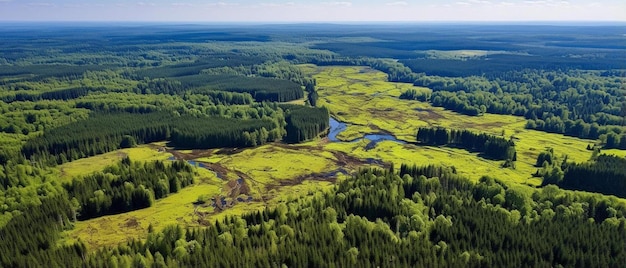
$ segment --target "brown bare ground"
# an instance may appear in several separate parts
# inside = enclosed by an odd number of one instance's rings
[[[128,228],[136,228],[140,227],[139,222],[135,217],[131,217],[130,219],[129,217],[123,225],[123,227]]]

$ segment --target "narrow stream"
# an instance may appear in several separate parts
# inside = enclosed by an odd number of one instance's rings
[[[399,140],[394,136],[390,134],[384,133],[370,133],[372,134],[367,134],[360,138],[350,141],[351,142],[358,142],[364,139],[371,141],[366,145],[365,149],[367,150],[375,148],[378,143],[383,141],[387,141],[387,140],[396,142],[402,144],[406,144],[406,142]],[[329,141],[334,142],[343,142],[338,140],[336,136],[340,133],[347,129],[347,123],[340,122],[335,119],[331,117],[329,122],[330,128],[328,136]]]
[[[192,160],[186,160],[186,162],[193,166],[205,169],[215,174],[218,179],[224,180],[226,179],[223,175],[216,172],[210,168],[210,167],[203,163]],[[171,161],[176,161],[177,159],[173,156],[172,156],[167,159]]]
[[[339,141],[336,137],[336,136],[347,128],[347,124],[340,122],[335,119],[331,117],[330,118],[329,122],[330,128],[328,136],[329,141],[334,142],[339,142]]]

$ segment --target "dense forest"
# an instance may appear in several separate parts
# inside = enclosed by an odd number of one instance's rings
[[[626,207],[607,199],[585,198],[553,188],[527,195],[486,176],[476,185],[448,170],[433,166],[429,167],[403,166],[398,174],[392,170],[364,169],[352,178],[339,183],[332,191],[317,193],[255,213],[227,218],[200,229],[185,229],[179,226],[168,227],[161,231],[152,231],[146,240],[133,240],[118,247],[102,249],[90,255],[81,244],[59,248],[48,247],[55,240],[51,228],[62,228],[68,221],[69,213],[53,208],[46,214],[23,214],[1,231],[3,236],[27,243],[19,248],[7,247],[6,239],[2,240],[2,262],[4,266],[44,265],[79,266],[228,266],[293,266],[324,265],[373,267],[388,265],[396,267],[424,267],[441,266],[450,267],[557,266],[618,266],[626,262],[626,228]],[[17,224],[29,224],[21,219],[38,217],[49,224],[39,241],[30,232],[8,232],[26,227]],[[438,176],[429,178],[430,173]]]
[[[606,146],[612,148],[618,148],[626,122],[626,102],[623,78],[602,75],[600,72],[582,71],[542,71],[527,70],[507,72],[494,78],[474,76],[460,78],[456,77],[422,76],[415,80],[415,85],[428,87],[434,91],[430,93],[404,92],[400,98],[428,101],[435,105],[461,113],[474,116],[487,113],[525,116],[528,120],[527,128],[540,130],[584,138],[596,139],[610,135],[617,141]]]
[[[597,192],[609,195],[614,195],[622,198],[626,197],[626,167],[626,159],[610,155],[601,154],[590,161],[582,163],[569,163],[565,158],[561,164],[556,161],[553,151],[551,150],[538,155],[537,166],[543,167],[544,171],[543,182],[544,185],[553,184],[565,189],[581,190],[592,192]]]
[[[626,58],[622,27],[605,26],[579,27],[468,25],[462,27],[447,25],[307,25],[194,25],[184,26],[155,25],[138,27],[57,25],[41,28],[31,25],[0,27],[0,224],[0,267],[241,267],[303,267],[618,267],[626,263],[626,159],[601,153],[600,149],[626,149]],[[64,240],[77,224],[96,218],[148,208],[160,200],[198,182],[198,169],[184,161],[140,161],[126,157],[87,175],[61,179],[60,164],[159,141],[159,150],[186,151],[221,148],[232,154],[265,145],[309,151],[309,145],[292,145],[313,140],[320,151],[326,143],[350,149],[324,152],[324,161],[331,161],[334,172],[323,173],[323,181],[335,182],[331,190],[306,189],[276,205],[219,220],[199,222],[201,229],[179,225],[147,230],[142,239],[130,239],[114,246],[91,248],[82,240]],[[525,128],[586,139],[591,160],[573,162],[540,144],[527,151],[516,139],[465,130],[427,127],[405,129],[417,142],[402,143],[403,150],[461,148],[484,158],[480,160],[508,172],[515,171],[518,155],[539,155],[525,186],[501,177],[464,178],[454,165],[408,163],[395,170],[393,165],[374,158],[359,157],[359,143],[333,143],[323,138],[330,128],[329,118],[342,115],[322,105],[335,105],[318,86],[313,68],[343,66],[366,66],[386,74],[386,80],[426,88],[397,91],[387,84],[379,89],[395,101],[436,106],[480,120],[485,113],[517,116],[526,122]],[[391,111],[389,107],[374,107],[363,118]],[[280,165],[292,168],[299,159],[280,159]],[[357,126],[382,131],[382,126],[367,122]],[[294,178],[300,180],[320,175],[316,173]],[[539,178],[533,189],[531,176]],[[390,147],[367,152],[382,153]],[[253,176],[239,171],[238,177]]]
[[[200,148],[243,147],[255,146],[284,139],[289,142],[298,142],[311,139],[328,128],[328,111],[322,108],[293,107],[285,119],[281,109],[274,106],[277,110],[260,106],[259,109],[251,109],[252,119],[236,119],[217,117],[209,117],[177,116],[172,114],[159,112],[151,113],[118,113],[94,114],[89,118],[51,130],[42,136],[30,140],[22,147],[22,154],[27,158],[53,165],[108,152],[116,149],[130,147],[124,145],[131,136],[132,144],[143,144],[158,141],[169,140],[172,146],[180,148]]]
[[[303,106],[293,105],[284,105],[281,107],[287,111],[286,121],[287,123],[287,134],[285,138],[285,142],[296,143],[312,139],[329,128],[329,111],[324,108],[311,108]]]
[[[427,145],[434,145],[438,146],[445,145],[462,148],[471,151],[479,152],[483,153],[485,157],[500,160],[516,161],[516,154],[514,140],[508,140],[504,138],[484,133],[476,133],[466,130],[451,130],[440,127],[435,128],[423,127],[418,129],[416,138],[419,143]]]
[[[74,208],[75,212],[74,218],[83,220],[104,215],[120,213],[150,207],[156,199],[160,199],[171,193],[176,193],[181,189],[193,183],[192,168],[189,164],[183,161],[176,161],[169,164],[159,161],[142,163],[133,161],[127,157],[116,165],[105,168],[102,172],[96,173],[80,178],[76,178],[64,186],[71,198],[77,202],[78,206]]]

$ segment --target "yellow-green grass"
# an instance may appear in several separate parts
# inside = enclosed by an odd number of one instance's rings
[[[489,51],[483,50],[456,50],[446,51],[434,50],[430,50],[426,52],[429,56],[437,58],[445,58],[449,59],[462,58],[468,58],[485,56],[485,55],[489,54]]]
[[[510,182],[525,183],[535,185],[540,184],[540,180],[532,178],[531,174],[522,170],[517,169],[515,170],[501,167],[501,162],[488,160],[480,157],[475,153],[471,153],[466,150],[446,147],[422,146],[418,146],[411,144],[401,144],[391,141],[386,141],[378,143],[373,149],[365,150],[365,146],[369,141],[352,143],[330,143],[325,147],[329,149],[342,151],[350,153],[360,158],[365,159],[369,158],[378,159],[387,163],[393,163],[397,168],[402,164],[412,164],[423,165],[436,164],[455,167],[458,173],[476,182],[482,176],[487,175],[502,179]]]
[[[226,216],[240,215],[261,210],[267,207],[272,207],[279,203],[296,199],[300,197],[331,189],[334,185],[330,182],[326,181],[304,181],[299,184],[285,186],[271,190],[265,194],[262,202],[257,201],[251,202],[244,202],[238,203],[234,206],[224,211],[210,215],[205,218],[211,222],[224,219]]]
[[[194,207],[193,202],[195,202],[199,196],[208,194],[213,196],[219,194],[221,186],[209,184],[199,184],[190,186],[182,189],[177,193],[156,201],[154,205],[148,208],[116,215],[105,216],[76,223],[75,228],[67,232],[66,236],[69,241],[79,239],[86,243],[91,249],[95,249],[101,246],[117,244],[131,238],[144,238],[147,234],[147,230],[150,223],[157,230],[172,224],[180,224],[184,226],[193,226],[198,224],[194,222]]]
[[[235,154],[213,154],[208,157],[194,159],[199,162],[208,162],[220,165],[228,169],[227,180],[218,179],[213,172],[203,168],[197,168],[196,184],[155,202],[152,207],[116,215],[106,216],[77,223],[74,229],[66,233],[64,242],[80,239],[93,249],[106,245],[114,245],[130,238],[146,238],[148,225],[152,224],[157,231],[170,224],[179,224],[183,226],[199,226],[198,221],[199,217],[194,210],[211,213],[203,219],[212,222],[230,215],[239,215],[261,209],[289,199],[330,188],[333,183],[326,181],[297,181],[285,186],[278,186],[281,180],[288,180],[315,173],[327,172],[338,168],[334,164],[335,159],[332,153],[323,150],[319,145],[323,140],[317,140],[298,145],[268,145],[247,149]],[[250,188],[250,195],[256,197],[254,202],[241,202],[217,214],[212,208],[195,208],[193,204],[201,195],[215,196],[219,195],[226,196],[228,191],[227,181],[238,178],[238,172],[250,177],[246,181]],[[105,165],[102,161],[109,158],[101,157],[99,165]],[[163,153],[165,158],[169,157],[168,153]],[[188,155],[195,152],[188,150]]]
[[[402,100],[398,98],[401,93],[409,89],[429,91],[425,88],[415,87],[410,84],[386,82],[386,74],[364,67],[327,67],[319,68],[313,65],[299,65],[303,72],[315,75],[320,96],[319,103],[329,108],[334,117],[349,124],[347,129],[338,136],[341,140],[350,141],[375,132],[388,132],[405,141],[414,142],[417,128],[421,126],[437,126],[478,131],[515,138],[518,159],[515,169],[501,168],[502,161],[487,160],[465,150],[445,147],[420,146],[386,141],[369,150],[364,149],[370,141],[364,140],[356,142],[329,142],[324,139],[316,139],[302,144],[292,145],[271,144],[243,150],[233,154],[218,154],[216,149],[199,152],[191,150],[179,151],[184,154],[209,155],[194,160],[218,165],[227,170],[226,181],[217,179],[214,173],[198,167],[198,179],[195,185],[159,201],[151,208],[81,222],[67,236],[69,240],[80,238],[93,248],[102,245],[112,245],[124,241],[129,237],[142,238],[147,235],[147,227],[151,222],[157,230],[173,223],[196,227],[198,218],[194,212],[193,202],[201,195],[226,195],[228,191],[227,180],[235,179],[244,174],[255,201],[248,203],[239,203],[225,211],[208,215],[204,219],[211,222],[229,215],[239,215],[281,202],[332,187],[332,182],[311,180],[293,180],[317,173],[326,173],[342,167],[335,153],[339,152],[364,160],[369,158],[394,163],[396,167],[403,163],[423,165],[428,164],[440,164],[456,167],[458,173],[476,181],[483,175],[489,175],[510,183],[512,187],[530,194],[536,190],[528,185],[538,186],[542,181],[530,175],[536,171],[534,165],[538,154],[549,147],[553,148],[558,156],[568,155],[569,159],[578,162],[587,161],[592,155],[585,147],[593,141],[525,129],[526,120],[521,117],[488,114],[477,117],[461,115],[423,102]],[[135,160],[168,159],[171,154],[158,152],[148,147],[140,147],[111,153],[114,160],[90,158],[93,166],[85,164],[85,170],[103,168],[108,161],[116,162],[116,153],[128,154]],[[607,150],[603,152],[626,156],[626,150]],[[124,228],[129,221],[137,220],[138,224],[135,228]],[[201,208],[200,211],[212,213],[212,208]],[[70,171],[84,168],[69,166]],[[340,180],[346,175],[336,174]]]
[[[338,135],[339,139],[347,141],[362,137],[365,133],[388,132],[405,141],[414,142],[417,129],[422,126],[439,126],[456,129],[466,129],[498,135],[504,134],[505,138],[515,137],[517,161],[515,170],[500,168],[501,161],[492,161],[483,159],[466,151],[457,149],[428,147],[408,145],[404,146],[393,143],[381,143],[373,151],[363,152],[364,145],[350,144],[330,144],[325,147],[355,154],[361,158],[381,158],[386,161],[410,163],[439,163],[456,166],[460,174],[466,174],[471,178],[476,179],[485,174],[495,176],[507,181],[537,185],[540,181],[529,176],[536,171],[535,163],[538,154],[548,148],[553,148],[558,157],[566,155],[570,161],[582,162],[591,158],[591,151],[586,150],[587,145],[595,141],[525,129],[526,121],[523,117],[487,114],[480,116],[467,116],[432,106],[428,103],[415,101],[402,100],[398,98],[401,92],[411,88],[420,91],[429,90],[402,83],[386,82],[386,74],[365,67],[320,67],[314,75],[317,81],[320,97],[319,103],[329,108],[334,117],[338,120],[349,124],[346,130]],[[626,150],[607,150],[604,152],[619,155],[626,155]]]
[[[263,202],[258,201],[250,202],[241,202],[217,214],[212,207],[197,207],[193,204],[201,195],[215,196],[224,192],[223,187],[225,183],[214,177],[204,179],[206,183],[200,183],[181,189],[178,193],[172,194],[165,198],[156,201],[152,207],[116,215],[105,216],[76,223],[75,228],[64,233],[64,238],[59,244],[67,243],[79,240],[84,241],[90,250],[95,250],[103,246],[112,246],[131,239],[144,239],[147,235],[149,226],[152,225],[155,230],[159,230],[171,224],[176,224],[186,227],[200,227],[199,220],[201,219],[205,222],[212,222],[222,219],[227,216],[240,215],[264,209],[267,206],[273,206],[280,202],[294,199],[300,196],[315,193],[332,187],[332,183],[323,181],[305,181],[300,184],[281,187],[270,191],[264,195]],[[195,211],[210,213],[201,218]]]
[[[608,150],[602,150],[601,152],[602,154],[613,155],[621,157],[626,157],[626,150],[612,149]]]
[[[526,122],[523,118],[511,116],[493,115],[489,114],[479,117],[466,116],[432,106],[423,102],[403,100],[399,99],[400,94],[409,89],[420,91],[429,91],[429,89],[414,86],[410,84],[386,82],[386,77],[384,73],[360,67],[324,67],[316,76],[320,97],[319,104],[328,107],[333,115],[337,120],[355,125],[356,129],[350,131],[356,135],[343,134],[338,137],[347,140],[357,138],[356,134],[363,133],[371,133],[371,129],[392,133],[400,139],[408,141],[415,141],[415,132],[418,127],[430,125],[464,129],[471,128],[482,130],[489,128],[496,128],[513,123]]]
[[[320,150],[313,147],[299,146],[279,146],[271,144],[245,150],[239,153],[231,155],[213,155],[209,157],[195,159],[198,161],[217,163],[221,165],[244,173],[249,176],[256,182],[263,184],[274,184],[281,180],[289,180],[301,176],[314,173],[318,173],[336,169],[333,162],[334,156],[329,152]]]
[[[429,50],[425,52],[429,58],[445,59],[457,59],[462,60],[490,55],[499,54],[523,54],[521,53],[516,53],[505,51],[478,50],[452,50],[448,51],[436,50]]]
[[[314,74],[318,72],[318,68],[316,65],[312,64],[300,64],[296,66],[306,75],[310,75]]]
[[[56,168],[58,170],[60,182],[66,182],[70,181],[75,177],[87,175],[101,170],[105,167],[112,165],[119,161],[123,158],[127,156],[136,161],[144,161],[165,160],[172,156],[170,153],[164,152],[160,152],[149,145],[142,145],[135,148],[122,149],[99,155],[62,164]]]

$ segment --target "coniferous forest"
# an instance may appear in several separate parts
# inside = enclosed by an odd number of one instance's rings
[[[298,24],[290,25],[179,25],[55,24],[49,25],[0,23],[0,231],[0,267],[622,267],[626,261],[626,65],[623,25],[565,25],[557,27],[537,25],[385,25]]]
[[[544,192],[527,196],[491,177],[484,177],[476,184],[441,167],[403,167],[398,174],[392,170],[366,169],[335,186],[331,191],[318,193],[254,213],[230,217],[200,229],[171,226],[157,232],[152,230],[143,241],[133,240],[116,247],[88,254],[80,243],[71,247],[49,248],[54,240],[42,233],[41,239],[29,232],[11,232],[20,221],[39,219],[49,224],[40,231],[51,234],[69,224],[71,203],[58,202],[43,214],[23,214],[2,230],[3,237],[24,241],[24,245],[17,248],[3,248],[2,264],[6,266],[18,266],[50,264],[64,266],[203,266],[317,266],[365,266],[424,267],[441,266],[456,267],[551,266],[619,266],[626,261],[626,206],[611,201],[580,197],[554,187]],[[428,178],[430,174],[441,176]]]
[[[513,141],[508,141],[501,137],[480,133],[480,134],[465,130],[450,130],[443,128],[420,128],[417,133],[417,141],[427,145],[442,145],[457,146],[472,151],[482,152],[487,157],[500,160],[510,160],[515,161],[516,156],[515,145]]]

